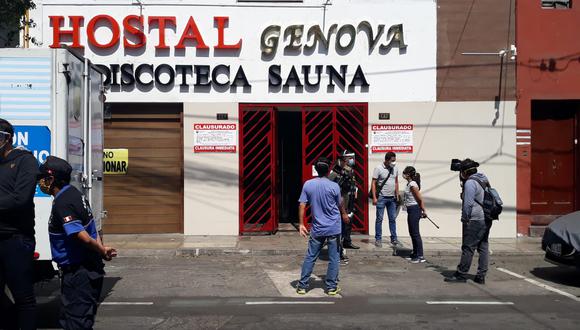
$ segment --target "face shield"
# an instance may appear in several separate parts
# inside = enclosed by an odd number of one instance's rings
[[[344,161],[348,166],[353,167],[355,164],[355,154],[353,153],[347,153],[347,151],[345,150],[342,155]]]

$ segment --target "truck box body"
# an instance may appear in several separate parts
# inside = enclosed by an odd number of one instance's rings
[[[0,49],[0,117],[11,122],[15,128],[14,146],[23,147],[31,151],[40,163],[50,154],[67,160],[73,167],[72,184],[82,191],[89,198],[97,226],[100,230],[103,212],[102,207],[103,186],[102,180],[103,118],[103,106],[104,98],[101,72],[88,61],[66,49]],[[51,260],[51,255],[48,237],[48,224],[52,203],[52,197],[42,193],[37,186],[34,200],[36,209],[35,229],[37,245],[36,250],[39,254],[39,260]]]

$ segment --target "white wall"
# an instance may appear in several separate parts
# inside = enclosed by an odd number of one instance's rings
[[[194,153],[193,123],[215,123],[216,113],[228,113],[230,121],[220,121],[220,123],[238,123],[238,105],[234,103],[185,103],[184,108],[184,126],[183,130],[184,142],[184,172],[185,176],[184,189],[184,235],[238,235],[239,222],[238,153]]]
[[[481,163],[479,170],[488,176],[492,185],[498,190],[504,202],[504,210],[499,221],[494,222],[491,237],[516,237],[516,182],[515,149],[515,102],[504,102],[500,104],[499,116],[496,125],[492,125],[496,112],[493,102],[448,102],[426,103],[369,103],[369,125],[390,123],[401,124],[414,124],[414,152],[410,154],[401,153],[397,154],[397,162],[401,173],[405,166],[412,165],[422,174],[422,192],[425,198],[428,215],[442,227],[438,230],[427,221],[422,222],[421,231],[423,236],[454,237],[461,237],[459,186],[458,172],[450,172],[449,166],[452,158],[471,158]],[[373,168],[384,160],[384,152],[369,155],[369,182]],[[406,217],[406,212],[402,211],[397,221],[399,235],[408,236]],[[369,204],[369,233],[374,236],[375,207]],[[389,112],[392,120],[386,121],[378,120],[378,112]],[[383,235],[389,235],[388,225],[383,222]],[[405,181],[400,177],[400,187],[402,192]]]

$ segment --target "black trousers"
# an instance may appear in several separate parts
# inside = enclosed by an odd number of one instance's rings
[[[71,267],[64,267],[61,282],[61,305],[60,324],[64,330],[81,329],[93,329],[95,318],[103,284],[104,274],[102,267],[95,267],[73,266]]]
[[[477,274],[479,276],[485,277],[488,270],[489,260],[489,235],[492,223],[489,221],[472,221],[463,222],[462,235],[462,253],[460,261],[456,271],[461,275],[466,275],[469,271],[475,251],[479,254]]]
[[[422,213],[420,207],[417,205],[407,206],[408,217],[407,219],[408,225],[408,229],[412,242],[413,249],[411,257],[424,257],[422,240],[419,227],[420,222]]]
[[[14,235],[6,238],[0,238],[0,292],[4,293],[4,285],[7,285],[14,299],[16,309],[16,313],[12,313],[5,310],[0,310],[1,319],[0,328],[6,321],[9,327],[15,326],[23,330],[36,329],[36,301],[34,291],[34,283],[33,258],[35,246],[35,238],[22,235]]]

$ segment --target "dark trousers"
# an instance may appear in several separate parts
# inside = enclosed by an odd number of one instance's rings
[[[35,246],[35,241],[33,237],[18,235],[14,235],[8,238],[0,239],[0,291],[3,294],[5,284],[7,285],[14,299],[16,310],[16,314],[12,317],[17,318],[17,327],[24,330],[32,329],[36,329],[36,301],[34,291],[34,287],[33,258]],[[9,318],[11,313],[4,311],[0,311],[4,322]]]
[[[408,227],[409,233],[411,237],[413,249],[411,256],[414,257],[424,257],[422,239],[420,234],[419,225],[421,218],[422,213],[420,207],[417,205],[407,206],[408,219],[407,217]]]
[[[352,244],[351,236],[352,228],[352,217],[351,220],[349,223],[345,223],[342,221],[341,220],[342,228],[342,245],[348,245]]]
[[[488,270],[489,258],[489,235],[492,223],[488,221],[473,221],[463,222],[462,235],[462,253],[460,261],[456,271],[461,275],[466,275],[469,271],[475,250],[479,253],[477,276],[485,277]]]
[[[103,284],[104,272],[102,269],[88,269],[83,266],[64,268],[61,283],[61,307],[60,324],[65,330],[72,329],[92,329],[93,327],[99,301],[101,294]]]

